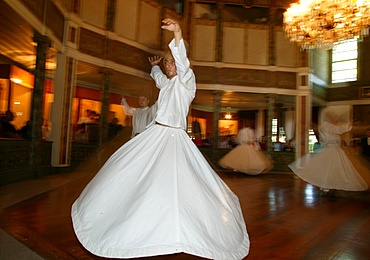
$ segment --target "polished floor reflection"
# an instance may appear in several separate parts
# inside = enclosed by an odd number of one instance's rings
[[[243,211],[251,241],[250,255],[245,259],[368,259],[370,255],[370,191],[360,192],[349,192],[339,191],[330,195],[322,194],[319,189],[308,184],[297,178],[291,173],[270,173],[253,176],[227,171],[219,171],[220,176],[239,197]],[[67,173],[46,176],[41,179],[0,187],[1,211],[0,227],[44,259],[104,259],[91,254],[82,247],[75,237],[72,227],[70,215],[70,207],[85,186],[100,167],[106,158],[103,151],[84,165],[78,168],[72,173]],[[201,259],[184,254],[150,257],[150,259]]]

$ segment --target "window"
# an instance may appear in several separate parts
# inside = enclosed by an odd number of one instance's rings
[[[319,142],[315,133],[313,129],[309,129],[309,152],[312,153],[316,151],[320,146]]]
[[[335,44],[335,45],[332,51],[332,83],[338,83],[352,81],[357,81],[357,64],[358,50],[357,39],[353,39],[351,40],[345,41]]]
[[[278,125],[278,120],[275,118],[273,119],[272,120],[272,142],[277,142]]]
[[[279,139],[278,139],[280,143],[286,143],[286,138],[285,134],[284,127],[279,127]]]

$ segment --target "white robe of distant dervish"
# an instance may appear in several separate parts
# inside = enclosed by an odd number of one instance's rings
[[[255,175],[259,174],[263,172],[267,172],[271,169],[273,165],[271,160],[260,150],[256,149],[256,143],[255,130],[249,127],[245,127],[239,131],[238,135],[236,140],[239,145],[234,148],[228,153],[219,160],[219,165],[226,168],[245,173],[251,175]]]
[[[297,160],[291,164],[289,166],[294,173],[303,180],[324,190],[364,191],[369,187],[353,165],[351,161],[341,147],[341,134],[350,131],[352,127],[349,123],[339,123],[336,115],[332,112],[327,112],[324,108],[320,115],[323,119],[319,126],[320,148],[318,151],[312,154],[307,154]]]

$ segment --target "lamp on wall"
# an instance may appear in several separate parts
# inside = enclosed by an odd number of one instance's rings
[[[333,47],[334,43],[355,38],[361,39],[369,35],[370,17],[370,0],[300,0],[299,4],[292,4],[288,10],[284,13],[283,22],[284,20],[284,29],[290,41],[295,42],[303,49],[315,49],[313,48],[330,49]]]
[[[231,107],[227,107],[226,114],[225,115],[225,119],[230,120],[232,117],[230,110],[231,110]]]

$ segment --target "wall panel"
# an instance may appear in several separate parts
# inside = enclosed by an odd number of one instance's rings
[[[215,61],[215,57],[216,37],[216,28],[215,26],[205,25],[196,25],[194,31],[194,35],[193,42],[194,40],[193,56],[194,60],[207,61]]]
[[[149,47],[153,48],[157,48],[158,43],[158,39],[160,27],[159,21],[160,21],[159,9],[145,2],[141,2],[140,7],[139,15],[140,15],[139,21],[138,42]]]
[[[297,45],[293,43],[290,42],[287,38],[284,32],[276,32],[276,66],[289,67],[296,67],[297,61]]]
[[[245,44],[244,39],[245,29],[243,28],[224,27],[223,42],[223,61],[225,62],[238,63],[244,63]]]
[[[248,29],[247,44],[247,64],[256,65],[267,65],[268,63],[268,31],[263,29]]]
[[[81,2],[81,18],[86,22],[92,25],[96,26],[100,28],[104,28],[105,27],[105,23],[107,10],[107,4],[108,0],[86,0]]]
[[[117,34],[124,37],[132,40],[136,40],[136,36],[138,28],[138,24],[137,23],[138,19],[139,1],[137,0],[117,0],[117,4],[115,22],[115,30]]]

